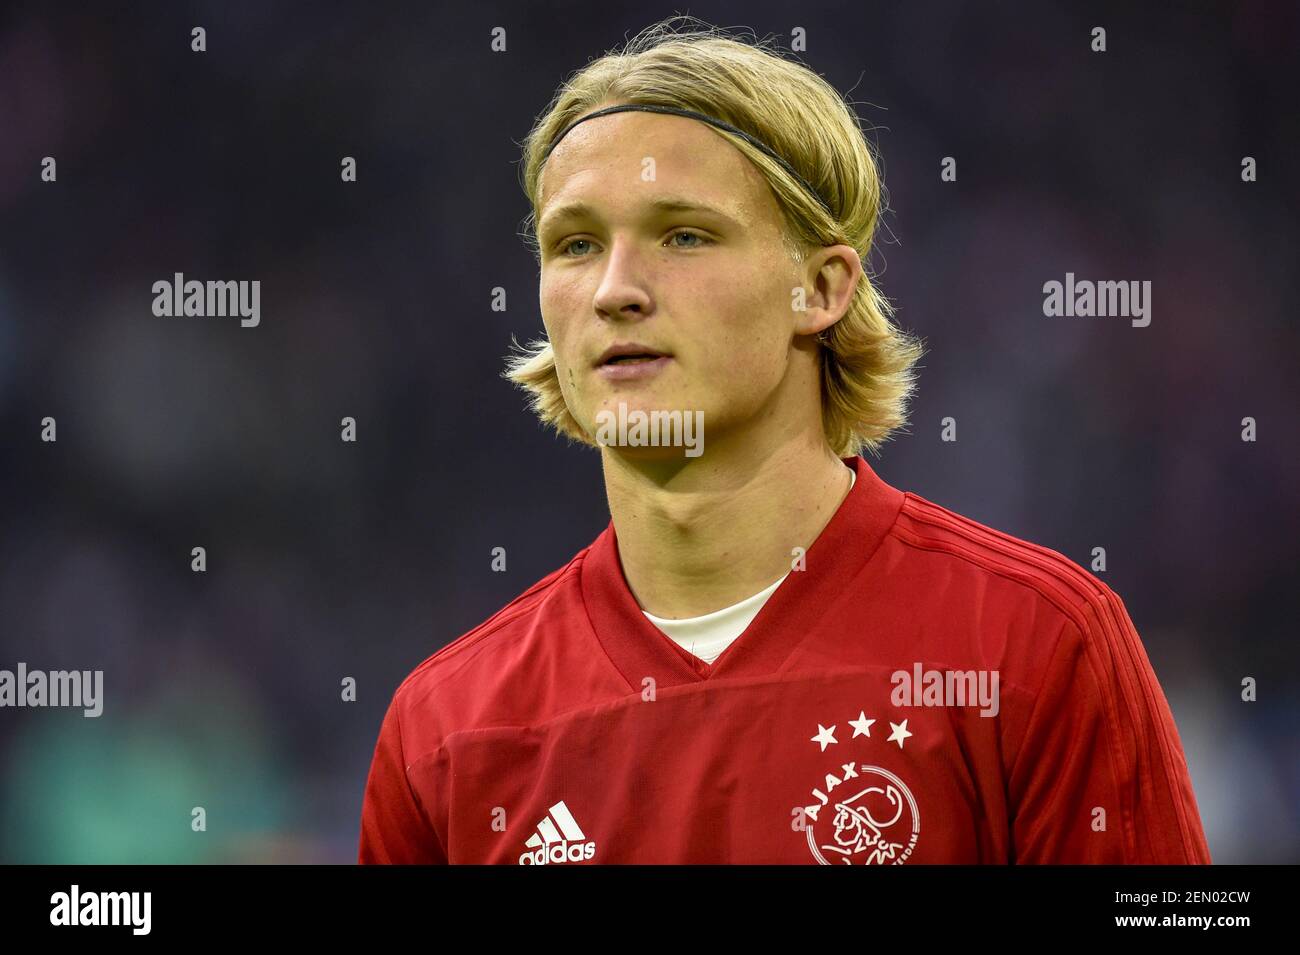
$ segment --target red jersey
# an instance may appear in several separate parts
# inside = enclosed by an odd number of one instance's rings
[[[862,457],[853,457],[857,481],[822,533],[745,630],[711,666],[687,652],[646,619],[623,578],[613,523],[586,549],[483,623],[424,660],[398,687],[383,721],[363,799],[359,854],[361,863],[650,863],[869,864],[936,863],[1210,863],[1210,858],[1179,737],[1165,697],[1122,601],[1105,584],[1062,555],[991,529],[881,480]]]

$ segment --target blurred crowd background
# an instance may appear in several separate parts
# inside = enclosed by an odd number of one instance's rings
[[[0,709],[0,860],[7,862],[354,862],[361,795],[381,718],[396,686],[424,657],[477,624],[591,541],[608,522],[597,455],[545,433],[500,373],[511,342],[540,335],[536,266],[518,233],[528,209],[519,184],[519,144],[563,77],[677,8],[647,4],[185,4],[7,5],[0,14],[0,668],[103,669],[106,701],[98,720],[74,710]],[[905,327],[928,343],[910,428],[869,461],[888,482],[1089,566],[1093,546],[1107,548],[1106,582],[1123,597],[1174,710],[1215,862],[1300,862],[1295,603],[1297,568],[1297,178],[1300,15],[1293,4],[1104,5],[923,3],[803,5],[760,1],[689,8],[707,22],[785,37],[806,28],[806,61],[854,103],[880,152],[891,209],[871,264]],[[153,316],[151,283],[172,277],[261,280],[262,322]],[[1077,278],[1152,281],[1152,321],[1044,317],[1042,284]],[[958,182],[940,182],[941,157],[957,157]],[[190,572],[191,547],[207,547],[207,573]],[[358,182],[340,182],[341,157],[357,158]],[[342,416],[358,420],[357,443],[339,441]],[[940,441],[942,417],[958,418],[958,442]],[[57,183],[39,181],[42,157],[57,158]],[[207,53],[190,51],[191,27],[207,28]],[[207,833],[190,832],[191,807],[207,809]],[[43,417],[57,419],[57,444],[39,440]],[[1242,157],[1257,158],[1258,182],[1241,181]],[[1089,50],[1096,25],[1107,27],[1107,52]],[[506,28],[507,52],[489,49],[494,26]],[[357,702],[340,701],[343,678],[356,678]],[[496,546],[508,551],[507,572],[489,569]],[[1240,700],[1246,676],[1258,680],[1257,702]],[[1257,419],[1258,440],[1241,441],[1245,416]],[[495,286],[507,289],[507,311],[490,309]]]

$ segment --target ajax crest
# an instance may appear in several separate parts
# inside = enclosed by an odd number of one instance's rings
[[[896,775],[878,767],[859,765],[855,773],[859,782],[852,787],[853,793],[842,798],[832,798],[826,806],[805,807],[807,840],[812,854],[822,864],[901,864],[911,855],[919,835],[919,814],[912,794]]]
[[[842,762],[811,791],[813,802],[797,810],[811,854],[821,864],[875,865],[902,864],[912,855],[919,838],[920,824],[918,807],[910,790],[899,776],[887,769],[858,762]],[[841,742],[835,738],[836,725],[827,728],[818,724],[818,734],[811,740],[820,744],[822,751]],[[889,722],[893,731],[885,743],[896,743],[901,751],[907,738],[912,736],[905,719],[901,724]],[[871,738],[871,725],[877,721],[862,714],[848,724],[854,728],[853,738],[862,735]]]

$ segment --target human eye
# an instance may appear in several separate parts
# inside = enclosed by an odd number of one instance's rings
[[[562,240],[553,246],[553,251],[555,255],[564,258],[576,258],[585,257],[585,253],[570,254],[569,250],[574,246],[580,243],[592,244],[591,240],[583,238],[572,238]]]
[[[699,248],[705,245],[712,244],[713,240],[699,233],[689,230],[679,229],[670,235],[668,241],[675,243],[673,248],[686,249]],[[699,241],[695,243],[683,245],[675,242],[676,239],[683,236]]]

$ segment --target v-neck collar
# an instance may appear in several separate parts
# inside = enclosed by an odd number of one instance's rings
[[[612,520],[586,553],[580,572],[582,595],[595,635],[633,690],[642,690],[644,678],[652,677],[658,687],[706,681],[719,676],[759,675],[774,672],[813,629],[818,620],[870,559],[899,514],[905,494],[884,482],[860,455],[841,460],[856,471],[856,483],[805,555],[806,570],[790,572],[745,630],[711,666],[678,645],[645,617],[624,579]]]

